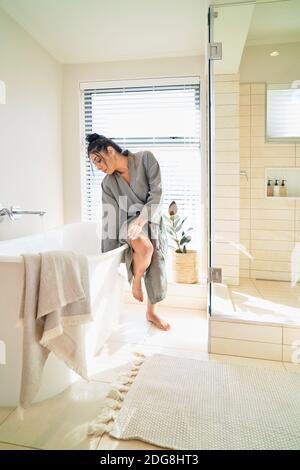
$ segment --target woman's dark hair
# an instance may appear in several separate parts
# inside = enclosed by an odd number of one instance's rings
[[[111,139],[104,136],[96,133],[91,133],[93,134],[88,134],[86,137],[86,141],[89,143],[87,151],[89,157],[89,154],[95,152],[93,151],[98,151],[100,152],[104,150],[106,151],[108,146],[110,146],[114,148],[117,152],[122,153],[122,154],[127,156],[129,152],[127,151],[129,150],[122,150],[120,146]]]

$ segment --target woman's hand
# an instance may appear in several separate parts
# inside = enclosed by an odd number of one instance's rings
[[[143,225],[146,223],[146,220],[145,220],[141,218],[137,218],[131,223],[130,224],[128,231],[128,237],[131,239],[135,239],[138,237],[142,230]]]
[[[141,232],[142,231],[142,227],[137,223],[132,223],[128,231],[128,237],[131,239],[136,239]]]

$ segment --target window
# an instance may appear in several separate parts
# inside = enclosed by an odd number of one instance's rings
[[[86,153],[87,147],[85,136],[93,131],[111,138],[123,149],[128,149],[135,153],[143,149],[152,151],[161,167],[164,196],[163,212],[167,214],[168,206],[173,200],[177,201],[180,216],[187,217],[186,228],[193,226],[193,239],[189,247],[196,246],[200,239],[200,203],[201,187],[200,144],[200,93],[199,78],[192,77],[175,79],[139,80],[81,84],[83,130],[82,134],[83,166],[82,176],[83,198],[83,220],[97,220],[101,213],[101,182],[105,175],[95,168],[94,175]]]
[[[267,86],[267,139],[285,139],[294,140],[300,138],[300,81],[296,79],[292,84],[270,85]]]

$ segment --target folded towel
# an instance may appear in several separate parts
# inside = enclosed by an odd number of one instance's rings
[[[39,390],[43,368],[48,356],[51,351],[71,368],[87,380],[85,352],[84,335],[79,326],[92,320],[89,289],[88,265],[86,256],[76,254],[70,251],[49,251],[44,253],[22,255],[24,262],[24,284],[20,310],[20,318],[23,325],[23,353],[22,376],[20,398],[20,408],[25,408],[29,406]]]

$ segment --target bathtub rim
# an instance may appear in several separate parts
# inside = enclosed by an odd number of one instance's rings
[[[111,250],[107,252],[100,252],[96,254],[92,255],[86,255],[88,260],[92,261],[98,259],[96,258],[106,259],[121,253],[126,250],[129,245],[125,243],[119,247],[115,249]],[[23,259],[22,255],[0,255],[0,263],[12,263],[23,264]],[[82,222],[77,222],[66,224],[62,224],[49,230],[45,233],[52,233],[56,231],[62,230],[67,226],[86,225],[97,225],[97,223],[92,221],[86,221]],[[27,235],[23,237],[17,237],[12,239],[6,240],[0,240],[6,242],[15,241],[24,238],[30,237],[31,235]],[[39,231],[38,233],[31,234],[33,236],[40,235]],[[64,251],[63,249],[58,251]]]
[[[123,245],[113,250],[104,253],[100,253],[96,255],[86,255],[87,259],[92,261],[98,259],[96,258],[105,259],[123,252],[126,248],[126,244],[123,244]],[[23,259],[21,255],[14,256],[10,256],[0,255],[0,263],[12,263],[23,264]],[[60,251],[65,251],[63,250],[57,250]]]

